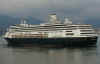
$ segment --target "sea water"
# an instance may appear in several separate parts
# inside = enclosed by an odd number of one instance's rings
[[[96,47],[74,47],[68,48],[70,47],[62,48],[50,48],[34,47],[19,47],[13,48],[15,47],[9,47],[7,46],[7,42],[2,38],[0,38],[0,64],[100,64],[100,39],[99,37],[98,42],[96,46]]]

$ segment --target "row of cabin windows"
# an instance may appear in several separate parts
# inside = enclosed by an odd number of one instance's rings
[[[74,35],[74,33],[68,33],[65,35]]]
[[[54,28],[73,28],[86,29],[91,29],[93,27],[66,27],[68,26],[63,27],[65,26],[59,27],[60,26],[56,27],[58,26],[52,27],[53,26],[49,27],[40,27],[28,28],[23,28],[25,27],[21,28],[22,27],[18,28],[10,28],[13,29],[41,29]]]
[[[94,31],[92,30],[80,30],[81,32],[88,31]]]
[[[32,31],[54,31],[54,30],[13,30],[13,31],[19,31],[19,32],[30,32],[31,31],[32,32]],[[72,32],[72,31],[66,31],[66,32]],[[81,34],[85,34],[85,33],[81,33]],[[86,34],[87,34],[87,33]]]
[[[13,29],[10,31],[33,31],[38,30],[43,31],[47,31],[56,30],[54,29],[35,29],[29,30],[17,29]],[[72,29],[55,29],[58,30],[69,30],[67,31],[65,32],[72,32]],[[94,31],[92,30],[80,30],[81,32],[86,31]]]
[[[79,33],[82,34],[96,34],[94,33]]]
[[[38,26],[67,26],[78,27],[76,26],[83,27],[90,27],[92,25],[70,25],[58,24],[59,25],[55,24],[53,25],[51,24],[49,25],[35,25]],[[34,27],[33,25],[32,27]]]
[[[68,32],[73,32],[71,31],[65,31]]]
[[[84,29],[91,29],[93,27],[71,27],[73,28]]]
[[[36,28],[70,28],[66,26],[51,26],[49,27],[33,27]],[[27,29],[29,29],[28,27]]]
[[[55,29],[59,29],[62,30],[60,29],[64,30],[62,29],[69,30],[73,30],[78,28],[72,28],[74,29],[68,28],[37,28],[27,29],[21,28],[23,29],[11,29],[14,30],[36,30],[34,29],[39,30],[44,30]],[[82,31],[94,31],[92,30],[79,30]],[[82,29],[92,29],[90,28],[81,28]],[[79,29],[80,29],[80,28],[79,28]]]
[[[59,29],[64,28],[68,29],[70,27],[36,27],[34,28],[10,28],[13,29],[28,29],[26,30],[31,29],[45,29],[56,28],[61,28]]]
[[[54,26],[50,25],[52,26],[40,26],[28,27],[24,27],[27,28],[33,28],[44,27],[92,27],[90,26],[64,26],[66,25],[60,26]],[[18,28],[16,27],[10,27],[13,28]],[[20,28],[25,28],[23,27],[17,27]]]
[[[71,27],[93,27],[90,25],[78,25],[72,26],[74,25],[68,25]]]
[[[46,31],[57,30],[73,30],[71,29],[38,29],[26,30],[20,29],[16,30],[15,28],[15,30],[13,29],[12,31],[36,31],[34,30]],[[66,31],[69,32],[73,32],[71,31]]]
[[[74,33],[68,33],[65,35],[74,35]],[[79,33],[82,34],[96,34],[94,33]]]
[[[91,27],[76,27],[64,26],[46,26],[38,27],[40,26],[36,27],[27,27],[28,28],[44,28],[49,27],[47,28],[51,27],[55,27],[59,28],[63,27],[66,28],[64,27],[71,28],[93,28]],[[24,28],[24,27],[23,26],[23,28]],[[25,27],[25,28],[26,28],[26,27]]]
[[[48,25],[40,26],[42,25],[34,26],[30,26],[28,25],[29,28],[34,27],[45,27],[58,26],[62,26],[75,27],[93,27],[90,25],[80,25],[82,26],[76,25],[75,26],[69,25]],[[10,26],[13,27],[18,27],[16,26]],[[23,26],[17,26],[20,27],[25,27]]]

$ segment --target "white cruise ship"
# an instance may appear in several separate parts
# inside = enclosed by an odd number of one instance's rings
[[[9,45],[16,45],[14,46],[19,45],[25,44],[38,45],[65,45],[63,46],[69,45],[67,46],[73,45],[80,46],[89,45],[96,44],[97,40],[97,35],[93,27],[91,26],[93,25],[85,24],[72,24],[72,20],[71,22],[70,20],[66,18],[64,22],[59,21],[56,16],[56,14],[50,14],[49,17],[48,23],[43,23],[38,25],[26,24],[26,21],[22,21],[21,24],[17,24],[9,27],[9,30],[8,28],[4,38],[7,40]]]

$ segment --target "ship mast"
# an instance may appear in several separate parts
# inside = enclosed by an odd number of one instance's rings
[[[21,21],[20,25],[24,26],[25,28],[27,26],[26,21],[25,19],[21,19]]]
[[[21,19],[21,24],[26,24],[26,20],[25,19]]]

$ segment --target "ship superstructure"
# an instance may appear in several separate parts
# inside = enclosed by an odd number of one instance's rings
[[[73,40],[73,42],[78,42],[78,44],[82,42],[88,41],[93,42],[91,41],[96,42],[97,40],[97,35],[95,31],[92,26],[93,25],[87,24],[72,24],[72,20],[71,22],[70,20],[66,18],[64,22],[63,23],[57,19],[56,14],[50,14],[49,16],[49,20],[50,19],[48,23],[43,23],[38,25],[26,24],[26,21],[22,21],[21,24],[19,24],[11,26],[10,27],[6,33],[5,35],[5,39],[10,42],[11,40],[14,44],[15,41],[16,43],[18,39],[18,42],[25,42],[27,41],[27,43],[29,42],[34,43],[35,43],[35,44],[39,42],[39,43],[43,41],[43,43],[47,43],[51,44],[49,43],[51,40],[52,45],[53,44],[52,42],[56,43],[56,45],[59,40],[60,44],[68,44],[66,43],[70,44],[71,40]],[[24,39],[28,39],[26,40]]]

